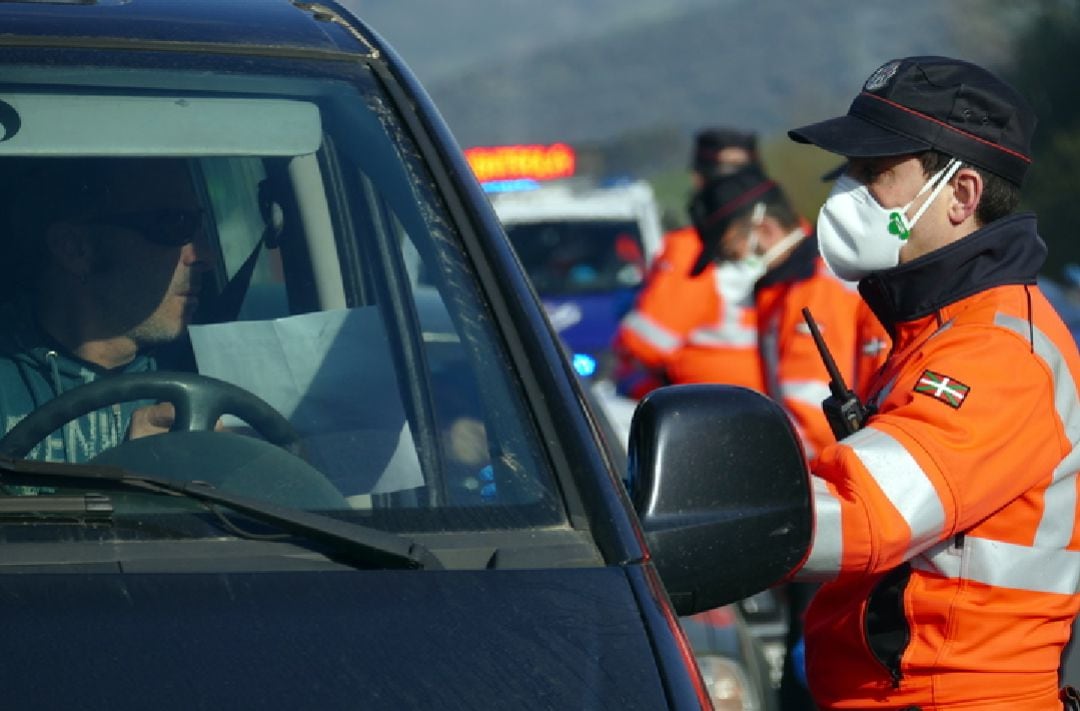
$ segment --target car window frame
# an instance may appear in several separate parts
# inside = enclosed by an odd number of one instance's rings
[[[467,259],[484,297],[489,300],[490,312],[545,447],[573,528],[590,534],[607,560],[637,559],[644,554],[644,542],[623,483],[618,463],[609,451],[570,364],[558,344],[558,336],[539,307],[540,302],[485,196],[481,198],[488,208],[480,215],[475,208],[483,194],[462,155],[451,157],[439,145],[457,146],[452,136],[439,125],[437,111],[431,106],[433,118],[420,108],[431,103],[416,80],[398,74],[393,66],[394,52],[386,52],[392,61],[372,59],[368,63],[418,150],[449,216],[456,227]],[[559,382],[569,390],[564,398],[553,398],[543,384],[552,381],[538,372],[537,357],[529,352],[526,339],[545,350],[543,368],[550,372],[558,362]],[[528,326],[515,323],[514,308],[528,308],[541,325],[531,333],[522,332]],[[499,252],[516,265],[516,275],[498,274]],[[520,291],[531,293],[531,309],[520,304]],[[487,232],[502,243],[489,245],[481,234]],[[581,453],[593,460],[589,466],[576,461]],[[593,475],[578,474],[583,467],[593,469]]]

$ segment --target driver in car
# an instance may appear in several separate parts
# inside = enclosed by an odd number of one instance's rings
[[[5,433],[37,407],[71,389],[116,374],[157,370],[154,349],[182,337],[197,307],[202,280],[212,264],[201,208],[186,161],[179,159],[38,159],[27,162],[10,209],[13,264],[18,287],[0,308],[0,422]],[[117,404],[74,419],[37,445],[27,457],[49,461],[83,462],[123,441],[167,431],[173,422],[173,407],[170,403],[149,404],[145,402]]]

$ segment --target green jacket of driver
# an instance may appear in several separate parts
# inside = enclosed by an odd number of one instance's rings
[[[156,366],[152,357],[142,354],[120,369],[108,370],[82,360],[57,344],[35,324],[29,309],[16,301],[0,306],[0,423],[5,434],[33,410],[61,394],[88,383],[120,373],[134,373],[155,370]],[[88,461],[104,450],[118,445],[126,438],[133,410],[148,403],[142,401],[117,404],[89,413],[67,423],[46,437],[26,456],[30,459],[75,463]]]

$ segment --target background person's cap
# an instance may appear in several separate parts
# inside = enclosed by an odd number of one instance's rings
[[[713,261],[721,238],[734,221],[750,213],[757,203],[766,202],[780,194],[779,186],[765,175],[757,164],[748,164],[732,174],[712,178],[694,196],[689,207],[690,216],[702,244],[702,250],[691,269],[690,276],[697,276]]]
[[[868,157],[901,155],[934,149],[994,173],[1020,186],[1031,162],[1031,140],[1037,118],[1025,99],[1012,87],[981,67],[964,61],[942,57],[927,56],[893,60],[881,66],[867,79],[861,92],[853,101],[846,115],[788,131],[794,141],[812,144],[831,152],[850,157]]]
[[[695,136],[693,149],[691,155],[690,168],[706,174],[710,172],[709,168],[716,163],[716,154],[726,148],[742,148],[755,157],[757,150],[757,137],[756,133],[725,127],[713,127],[700,130]]]

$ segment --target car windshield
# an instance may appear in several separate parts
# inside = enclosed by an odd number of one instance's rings
[[[642,238],[636,222],[629,220],[572,220],[566,219],[506,224],[505,229],[534,286],[541,295],[551,296],[604,292],[637,287],[643,278],[645,261]]]
[[[104,464],[171,480],[198,480],[224,491],[396,531],[500,530],[565,524],[564,507],[509,360],[430,170],[380,82],[362,63],[260,60],[257,74],[244,59],[170,59],[149,70],[117,52],[108,66],[42,61],[6,67],[0,100],[0,219],[4,220],[0,318],[0,454],[35,460]],[[115,514],[169,514],[167,502],[133,494]],[[6,497],[71,496],[71,488],[41,485],[4,485]],[[66,397],[62,413],[45,407]]]

